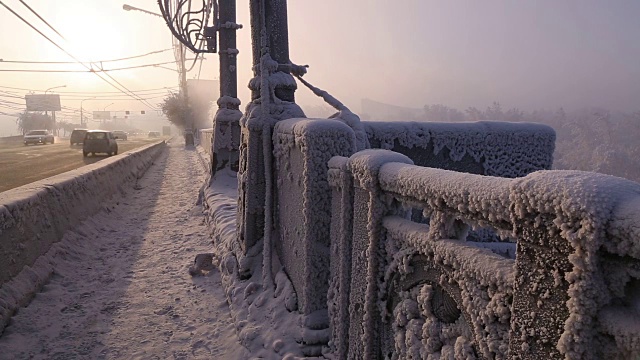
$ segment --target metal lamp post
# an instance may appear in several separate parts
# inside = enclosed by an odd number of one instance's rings
[[[55,111],[52,110],[52,111],[53,129],[56,130],[56,120]],[[48,91],[53,89],[66,87],[66,85],[60,85],[62,86],[57,86],[46,89],[44,93],[46,95]],[[47,111],[45,111],[45,115],[47,115]]]
[[[87,100],[94,99],[96,98],[94,97],[90,97],[92,98],[89,98],[81,100],[81,126],[84,126],[85,122],[84,123],[83,110],[83,102]]]
[[[106,108],[114,104],[115,103],[112,103],[108,105],[103,108],[103,112],[106,111]],[[103,123],[104,119],[101,119],[101,126]]]
[[[46,89],[44,93],[46,94],[44,95],[46,95],[48,91],[53,89],[66,87],[66,85],[60,85],[62,86],[57,86]]]

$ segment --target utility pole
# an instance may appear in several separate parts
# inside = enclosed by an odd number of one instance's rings
[[[191,115],[191,108],[189,102],[187,81],[186,74],[187,73],[186,68],[185,61],[186,49],[182,43],[178,42],[178,48],[180,53],[179,57],[180,59],[179,64],[180,86],[181,90],[185,103],[185,112],[183,115],[185,118],[185,145],[190,146],[194,146],[194,135],[193,133],[194,129],[193,118]],[[176,41],[174,37],[174,42]]]
[[[83,102],[87,100],[94,99],[96,98],[94,97],[90,97],[92,98],[89,98],[81,100],[81,126],[84,126],[85,124],[83,114]]]
[[[54,131],[58,130],[56,128],[56,119],[55,110],[52,110],[52,114],[53,128],[52,130]],[[62,85],[60,86],[52,87],[45,90],[44,95],[45,93],[45,98],[48,91],[53,89],[66,87],[66,85]],[[45,115],[47,115],[47,111],[45,111]],[[56,134],[57,136],[57,133]]]
[[[270,262],[272,233],[277,226],[272,215],[277,207],[275,192],[272,133],[277,122],[291,118],[305,118],[304,112],[294,101],[296,84],[291,73],[292,65],[289,58],[287,14],[287,0],[250,0],[250,12],[254,78],[250,82],[249,86],[252,91],[252,101],[248,105],[243,119],[238,176],[239,181],[238,220],[238,238],[244,254],[260,240],[264,239],[263,261]],[[270,266],[264,266],[263,278],[265,284],[273,282]]]
[[[219,2],[219,40],[220,48],[219,52],[220,66],[220,97],[227,96],[237,99],[237,67],[236,30],[242,28],[242,25],[236,24],[236,0],[223,0]]]
[[[290,63],[289,54],[288,31],[287,0],[251,0],[250,5],[252,50],[253,54],[253,63],[254,69],[259,69],[261,65],[261,60],[263,47],[261,33],[263,27],[266,31],[266,45],[269,51],[268,55],[279,64],[277,71],[290,74],[290,70],[288,66]],[[275,95],[281,100],[295,102],[294,93],[296,88],[284,87],[277,84],[275,88]],[[260,95],[256,88],[252,88],[252,100],[259,98]]]
[[[185,58],[186,54],[186,50],[183,44],[177,40],[173,35],[172,38],[172,44],[174,48],[174,56],[178,66],[180,90],[184,100],[187,109],[184,114],[185,118],[185,130],[190,129],[193,131],[192,117],[190,112],[188,92],[187,86]],[[157,13],[139,8],[126,4],[123,5],[123,10],[128,11],[135,10],[164,19],[162,15]],[[185,134],[185,140],[188,145],[193,145],[193,133],[191,133],[190,139],[187,138],[189,134]]]
[[[220,47],[219,49],[220,97],[217,102],[218,109],[214,117],[214,134],[212,146],[212,152],[211,175],[215,175],[217,171],[227,167],[233,171],[238,171],[239,166],[240,120],[242,113],[239,109],[240,101],[237,97],[237,66],[236,31],[243,26],[236,23],[236,0],[219,0],[218,31]]]

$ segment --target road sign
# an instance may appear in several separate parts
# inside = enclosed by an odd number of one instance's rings
[[[61,111],[60,95],[56,94],[30,94],[25,96],[27,111]]]

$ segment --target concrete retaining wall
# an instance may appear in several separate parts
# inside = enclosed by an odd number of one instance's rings
[[[166,143],[162,141],[106,159],[90,165],[0,193],[0,331],[3,329],[12,313],[20,306],[26,305],[35,292],[45,283],[53,270],[46,263],[46,255],[67,231],[98,211],[103,207],[103,201],[131,186],[143,175],[156,158],[165,148]]]

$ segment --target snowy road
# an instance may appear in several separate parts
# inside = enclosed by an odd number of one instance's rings
[[[66,234],[63,240],[64,249],[53,277],[27,308],[21,308],[0,338],[0,359],[245,359],[250,356],[237,339],[217,271],[205,276],[191,278],[187,270],[197,253],[210,252],[210,243],[200,207],[193,204],[205,177],[195,151],[174,143],[159,157],[136,187],[131,189],[123,196],[118,195],[98,213],[73,231]]]

